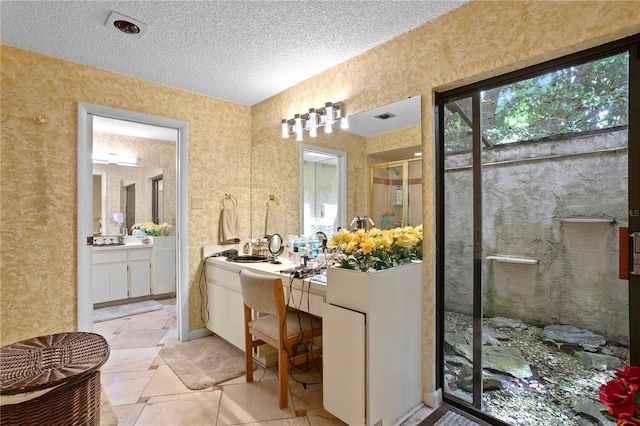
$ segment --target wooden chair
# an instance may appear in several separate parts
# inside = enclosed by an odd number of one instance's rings
[[[279,408],[287,407],[288,393],[288,373],[290,366],[299,365],[317,357],[321,356],[321,347],[314,348],[309,344],[309,350],[298,354],[298,345],[309,341],[322,334],[322,325],[321,319],[307,313],[286,306],[285,301],[282,280],[276,277],[254,273],[243,269],[240,273],[241,290],[244,304],[246,378],[247,382],[253,381],[253,348],[267,344],[278,350]],[[255,319],[252,315],[252,310],[256,312]]]

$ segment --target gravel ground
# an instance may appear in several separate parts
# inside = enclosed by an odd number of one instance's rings
[[[550,426],[554,425],[571,426],[581,426],[606,424],[589,415],[577,412],[574,407],[592,403],[592,411],[599,409],[598,390],[601,385],[612,377],[614,371],[599,371],[585,366],[572,355],[574,350],[564,345],[559,348],[556,344],[546,341],[542,333],[542,328],[531,326],[522,331],[506,328],[500,330],[509,336],[509,340],[501,342],[501,346],[518,349],[530,365],[533,376],[526,379],[518,379],[505,374],[496,374],[502,383],[504,389],[484,392],[484,411],[512,425],[525,426]],[[602,348],[601,352],[619,357],[624,365],[629,365],[629,350],[625,347],[608,344]],[[471,327],[471,318],[463,315],[447,312],[447,318],[456,324],[456,329],[462,331]],[[445,377],[451,389],[456,389],[456,379],[459,368],[453,365],[446,365]]]

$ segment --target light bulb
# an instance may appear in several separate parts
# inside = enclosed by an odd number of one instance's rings
[[[333,109],[334,113],[334,119],[337,120],[341,118],[341,114],[342,112],[340,104],[339,103],[335,105]]]
[[[289,136],[289,125],[286,119],[284,119],[282,120],[281,129],[281,134],[282,138],[288,138]]]
[[[295,114],[294,119],[294,130],[296,134],[296,140],[298,141],[302,141],[302,136],[303,130],[302,119],[300,115],[301,114]]]
[[[330,101],[325,104],[325,133],[332,133],[332,126],[334,122],[334,118],[333,105]]]
[[[317,137],[317,114],[315,109],[311,108],[310,110],[309,108],[309,115],[308,113],[309,118],[307,122],[307,126],[309,130],[309,133],[310,137]]]

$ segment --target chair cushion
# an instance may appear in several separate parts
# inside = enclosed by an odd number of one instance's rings
[[[293,309],[295,310],[289,310],[286,315],[287,330],[288,338],[293,337],[299,334],[301,329],[305,331],[309,331],[313,329],[320,328],[322,323],[321,319],[305,312]],[[250,327],[267,335],[275,339],[278,339],[278,334],[281,324],[280,325],[276,315],[266,315],[253,320],[248,323]]]

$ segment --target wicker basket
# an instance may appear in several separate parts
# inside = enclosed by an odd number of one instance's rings
[[[58,425],[99,425],[101,390],[99,369],[107,360],[110,352],[109,345],[103,337],[95,333],[64,333],[37,337],[0,348],[0,394],[3,400],[0,409],[0,425],[41,425],[45,424]],[[11,403],[6,401],[11,399],[10,395],[27,397],[36,392],[40,395],[22,402]]]

